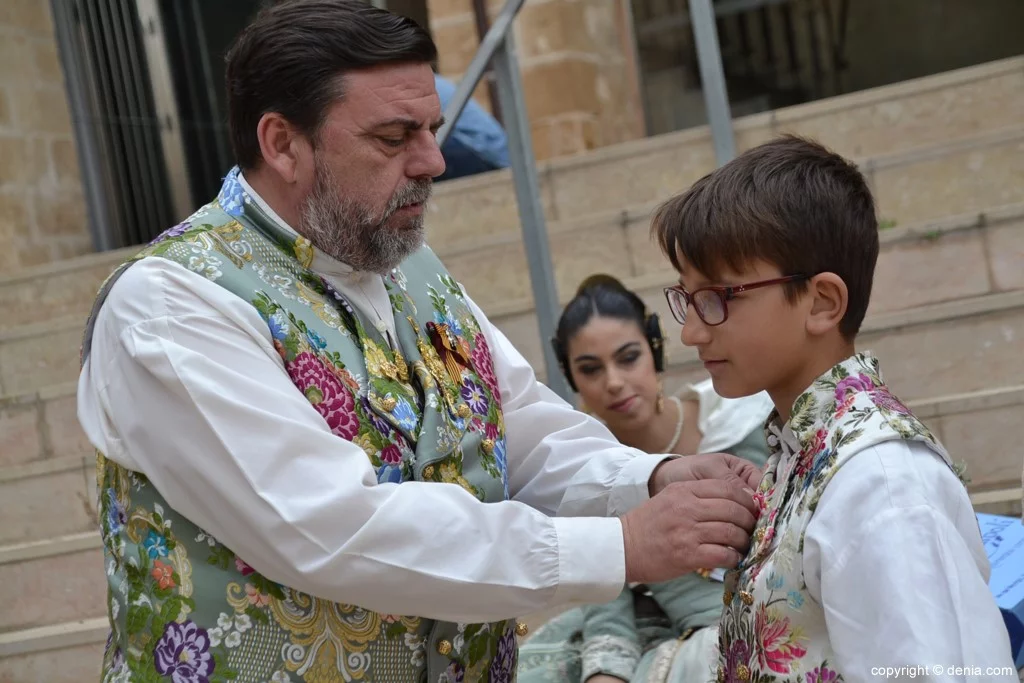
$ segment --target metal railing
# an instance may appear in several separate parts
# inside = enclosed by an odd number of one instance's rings
[[[551,345],[560,308],[554,277],[530,131],[512,33],[512,23],[525,0],[507,0],[479,46],[444,114],[446,121],[438,133],[438,144],[443,145],[492,60],[501,115],[508,139],[509,154],[523,238],[544,356],[547,385],[564,399],[574,403],[574,397],[560,370]],[[735,156],[735,144],[714,15],[710,0],[689,0],[690,9],[707,109],[718,163],[723,164]]]
[[[545,218],[541,202],[535,159],[512,32],[512,23],[525,0],[508,0],[480,44],[444,114],[446,122],[438,132],[438,144],[443,145],[488,66],[492,62],[502,121],[506,131],[514,185],[538,322],[545,364],[546,384],[564,399],[573,403],[574,397],[561,372],[550,342],[554,334],[558,316],[559,304],[549,250]]]

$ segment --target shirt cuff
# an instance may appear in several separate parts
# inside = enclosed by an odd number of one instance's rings
[[[663,454],[654,454],[640,453],[624,464],[614,482],[609,498],[609,515],[622,515],[650,499],[649,482],[650,478],[655,468],[664,461],[678,456]]]
[[[567,605],[607,603],[615,599],[621,592],[625,583],[625,555],[622,525],[618,518],[569,517],[553,519],[558,544],[559,576],[553,604]]]

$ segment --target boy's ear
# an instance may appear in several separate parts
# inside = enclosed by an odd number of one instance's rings
[[[845,282],[837,275],[827,271],[810,279],[808,293],[812,298],[811,306],[807,321],[807,332],[814,336],[820,336],[839,326],[847,310],[848,302],[848,292]]]

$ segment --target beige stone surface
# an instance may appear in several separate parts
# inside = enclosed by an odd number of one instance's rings
[[[75,647],[26,654],[0,659],[0,683],[83,683],[100,680],[100,672],[104,647],[103,642]]]
[[[106,613],[105,575],[102,548],[0,565],[0,585],[5,596],[4,610],[0,611],[0,631],[29,628],[78,619],[101,617]]]
[[[1024,288],[1024,219],[988,228],[986,232],[987,250],[994,286],[998,290],[1011,290]]]
[[[866,335],[858,343],[860,349],[873,351],[880,360],[885,377],[895,393],[905,400],[932,397],[1024,383],[1024,365],[1021,361],[1021,348],[1024,337],[1024,308],[931,323]]]
[[[955,149],[935,157],[909,161],[873,170],[871,178],[880,216],[903,224],[985,209],[989,207],[1024,201],[1024,131],[1010,139],[964,150]]]
[[[7,466],[21,464],[38,459],[44,455],[44,446],[40,431],[40,421],[39,408],[37,402],[3,401],[0,405],[0,468]]]
[[[959,137],[1016,125],[1024,118],[1024,69],[1017,68],[979,79],[893,97],[878,101],[868,93],[859,93],[815,106],[797,106],[776,112],[776,129],[780,132],[792,132],[818,140],[844,155],[858,158],[890,154],[929,144],[943,143]]]
[[[0,330],[33,323],[38,323],[73,315],[80,316],[84,320],[103,281],[129,252],[119,251],[90,257],[87,266],[53,270],[49,268],[25,278],[0,280],[0,309],[4,314],[0,322]]]
[[[883,246],[877,264],[870,308],[869,312],[876,313],[903,309],[926,304],[984,294],[990,291],[983,230],[943,235]]]
[[[95,466],[83,461],[82,467],[62,472],[33,476],[7,481],[0,481],[0,499],[3,503],[4,524],[0,526],[0,545],[49,538],[60,535],[88,531],[96,528],[95,504],[92,499],[88,479],[95,477]]]
[[[996,409],[963,413],[942,417],[935,420],[941,432],[943,443],[955,461],[963,460],[968,467],[971,488],[1011,487],[1020,485],[1022,464],[1021,444],[1024,440],[1024,405],[1018,404]]]
[[[46,442],[53,457],[81,456],[87,460],[93,455],[94,451],[79,423],[77,416],[77,397],[73,394],[51,398],[44,402],[42,406]]]
[[[0,341],[0,394],[13,395],[28,393],[43,387],[75,380],[79,369],[79,351],[84,319],[81,326],[65,327],[44,331],[30,337],[5,341]]]

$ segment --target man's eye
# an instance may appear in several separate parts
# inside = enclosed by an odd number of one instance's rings
[[[391,147],[400,147],[404,142],[404,138],[398,138],[380,137],[379,139],[385,144]]]

